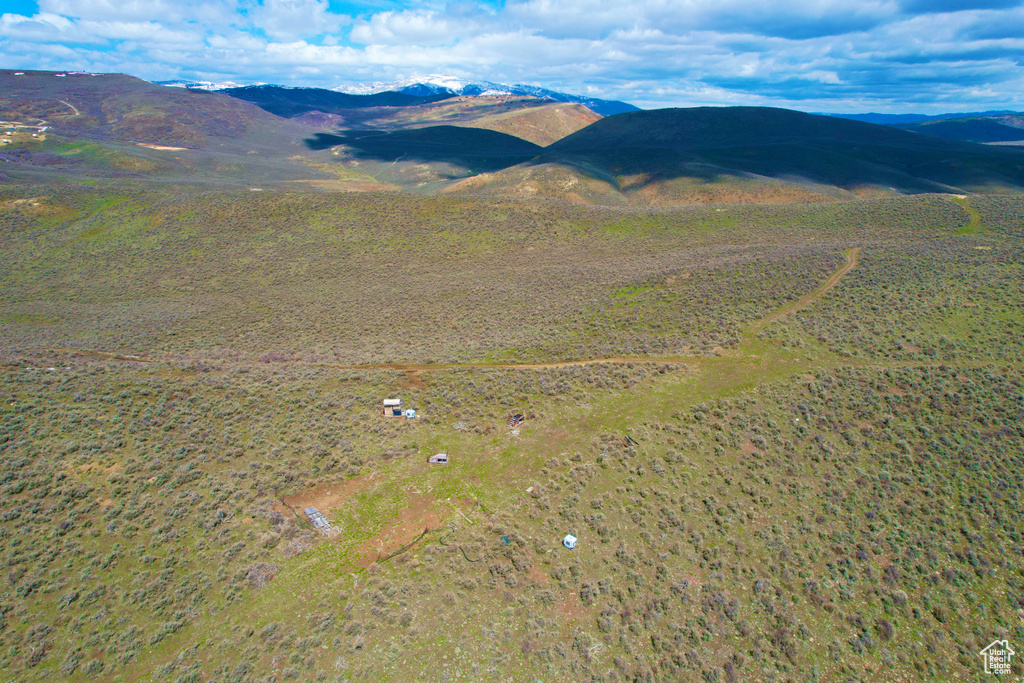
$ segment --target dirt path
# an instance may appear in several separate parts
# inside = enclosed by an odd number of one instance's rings
[[[790,314],[805,308],[818,300],[838,285],[842,278],[859,264],[860,246],[846,250],[845,255],[847,260],[846,264],[833,273],[822,285],[793,303],[768,315],[752,324],[747,331],[748,336],[754,336],[765,327]]]
[[[69,107],[74,112],[74,116],[80,116],[81,114],[78,109],[68,102],[63,100],[57,100]]]
[[[488,363],[478,362],[441,364],[425,363],[389,363],[343,364],[315,363],[311,366],[343,370],[392,370],[406,373],[411,378],[423,372],[434,370],[473,369],[516,370],[545,370],[597,364],[660,363],[682,365],[700,361],[698,356],[626,356],[534,363]],[[790,314],[809,306],[835,287],[848,272],[858,265],[860,246],[844,251],[847,262],[837,270],[819,287],[796,301],[752,323],[744,333],[744,339],[750,341],[765,327]],[[147,358],[110,352],[66,348],[62,349],[51,348],[40,350],[64,352],[98,358],[143,363],[161,363],[161,359]]]
[[[969,202],[966,195],[955,195],[949,198],[968,213],[969,220],[968,224],[957,231],[957,235],[969,235],[976,234],[984,230],[982,223],[980,214]]]
[[[362,369],[371,370],[380,369],[402,371],[408,373],[416,373],[433,370],[468,369],[492,369],[511,370],[522,369],[533,370],[552,369],[604,363],[616,364],[657,362],[661,363],[682,364],[693,360],[692,356],[638,356],[634,357],[613,357],[537,363],[465,363],[445,364],[401,363],[379,364],[316,364],[320,367],[328,367],[337,369],[356,370]]]

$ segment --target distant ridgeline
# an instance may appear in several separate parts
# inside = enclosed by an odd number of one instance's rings
[[[420,95],[391,91],[361,95],[344,93],[320,88],[294,88],[271,85],[255,85],[223,89],[219,91],[236,98],[248,101],[271,113],[288,118],[299,116],[308,112],[339,113],[350,109],[376,107],[403,107],[427,104],[448,99],[456,96],[450,93],[437,93]]]
[[[552,102],[579,104],[602,116],[640,110],[633,105],[623,102],[574,95],[532,86],[509,86],[491,83],[451,83],[444,85],[416,82],[333,90],[320,88],[296,88],[273,85],[255,85],[239,87],[217,88],[217,91],[252,102],[272,113],[287,117],[298,116],[311,111],[338,113],[349,109],[375,107],[402,107],[433,103],[455,97],[507,96],[531,97]]]
[[[980,143],[1003,143],[1024,141],[1024,113],[1009,111],[989,111],[981,112],[933,115],[903,114],[898,115],[884,114],[829,114],[832,116],[889,126],[946,139]]]

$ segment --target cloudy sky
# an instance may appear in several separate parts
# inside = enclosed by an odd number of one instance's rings
[[[344,2],[339,0],[1,0],[0,68],[118,71],[153,80],[181,78],[327,87],[435,74],[510,83],[527,83],[597,97],[626,100],[642,107],[747,104],[783,106],[808,111],[857,112],[870,111],[930,113],[1024,108],[1024,0],[453,0]]]

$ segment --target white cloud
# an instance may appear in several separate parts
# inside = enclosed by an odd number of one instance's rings
[[[350,36],[353,42],[365,45],[435,45],[447,43],[457,38],[463,38],[470,34],[475,27],[475,22],[458,22],[450,20],[433,11],[423,10],[413,10],[400,12],[386,11],[375,14],[368,20],[360,20],[353,26]]]
[[[30,17],[13,14],[6,14],[0,15],[0,36],[17,38],[22,41],[43,41],[58,40],[76,31],[74,22],[62,16],[48,13],[43,13]]]
[[[130,21],[158,21],[172,23],[193,21],[208,24],[229,24],[237,19],[237,3],[231,0],[39,0],[40,11],[67,16],[72,18],[103,21],[107,20]]]
[[[254,26],[262,30],[272,38],[282,40],[293,40],[297,38],[335,33],[350,22],[350,17],[330,12],[327,0],[264,0],[262,4],[255,7],[247,14]]]
[[[772,103],[822,110],[825,105],[891,109],[907,102],[972,103],[972,107],[1024,107],[1024,89],[1019,64],[1024,58],[1024,9],[971,0],[970,5],[997,7],[950,12],[908,10],[916,5],[900,0],[654,0],[511,0],[499,7],[425,0],[402,10],[371,11],[354,19],[331,11],[327,0],[40,0],[40,12],[32,18],[9,13],[0,16],[0,50],[8,67],[124,71],[151,78],[181,77],[328,86],[362,80],[390,80],[418,73],[446,72],[456,76],[507,82],[520,82],[645,104]]]

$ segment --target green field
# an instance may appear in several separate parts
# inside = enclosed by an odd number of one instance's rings
[[[0,455],[2,467],[0,669],[8,680],[215,681],[778,681],[979,680],[980,650],[997,637],[1024,644],[1024,562],[1022,555],[1024,199],[925,195],[820,204],[607,209],[536,200],[154,188],[112,190],[63,184],[0,190]],[[397,396],[419,412],[415,421],[381,417],[380,400]],[[319,536],[301,513],[315,504],[340,533]],[[580,538],[573,552],[559,545],[567,532]],[[451,465],[427,465],[437,452],[449,453]],[[516,431],[504,423],[515,412],[527,417]]]

